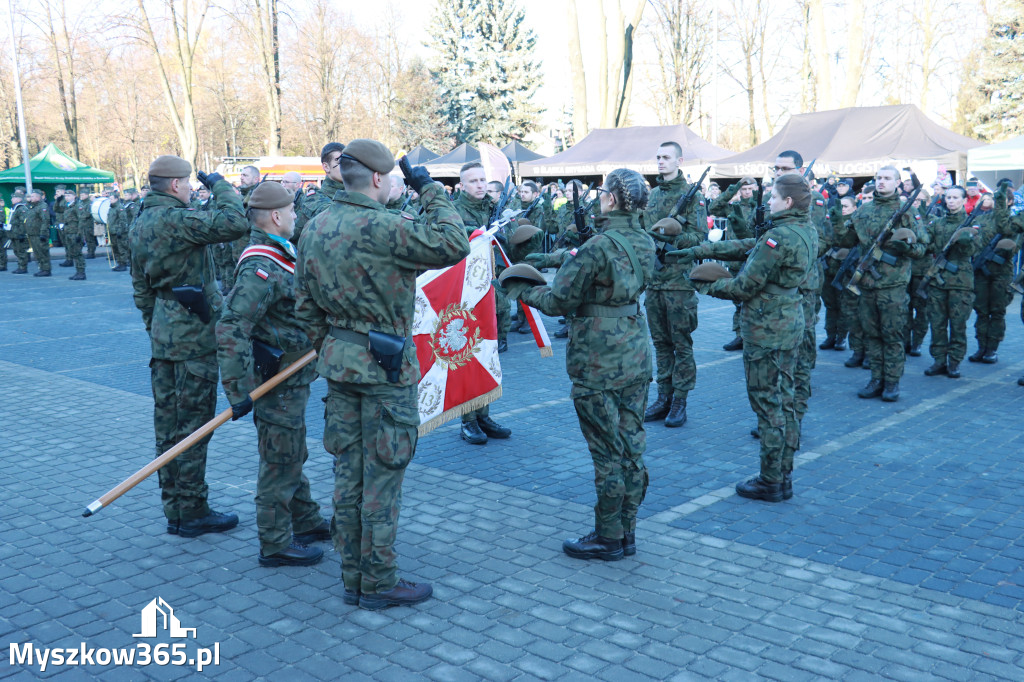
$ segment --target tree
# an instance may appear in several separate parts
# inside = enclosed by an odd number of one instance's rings
[[[392,131],[394,148],[408,150],[420,144],[425,145],[436,152],[444,152],[452,146],[452,138],[447,132],[447,127],[436,107],[439,96],[427,66],[420,58],[414,58],[406,69],[399,74],[395,84],[398,95],[392,105]]]
[[[64,0],[60,0],[56,9],[58,19],[55,23],[54,9],[50,0],[45,0],[45,26],[35,22],[36,12],[27,12],[25,15],[29,22],[36,26],[45,37],[51,57],[50,64],[57,87],[58,98],[65,131],[72,155],[76,159],[80,157],[79,136],[79,122],[77,108],[77,94],[80,84],[80,73],[76,47],[83,38],[83,32],[76,26],[74,31],[69,31],[67,9]]]
[[[695,0],[650,0],[656,15],[656,21],[650,28],[658,58],[660,87],[654,90],[655,105],[660,122],[664,124],[682,123],[692,126],[698,115],[698,102],[700,93],[706,83],[705,72],[709,65],[711,32],[706,7]]]
[[[282,131],[281,78],[278,0],[244,0],[239,2],[233,15],[236,27],[246,36],[258,59],[258,72],[266,101],[267,113],[267,155],[277,157],[280,153]]]
[[[440,0],[430,23],[435,56],[431,73],[439,89],[441,116],[457,142],[475,142],[479,140],[503,144],[514,139],[520,139],[535,128],[535,121],[542,110],[535,102],[538,65],[532,61],[537,38],[526,26],[524,13],[517,0],[511,2],[500,0]]]
[[[765,57],[766,41],[770,39],[768,25],[771,12],[771,4],[766,0],[732,0],[729,9],[731,21],[727,22],[726,35],[738,46],[738,60],[726,65],[725,71],[743,90],[747,100],[749,145],[757,145],[759,138],[756,122],[755,94],[757,84],[761,85],[762,98],[767,98],[767,83],[780,53],[775,52],[773,60]],[[772,124],[765,105],[763,114],[770,129]]]
[[[989,19],[989,26],[973,79],[964,78],[962,89],[980,94],[981,104],[968,119],[974,135],[985,140],[998,140],[1024,133],[1024,0],[1006,0],[998,4]]]

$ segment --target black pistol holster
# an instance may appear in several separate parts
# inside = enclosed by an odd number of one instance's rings
[[[204,324],[210,322],[211,318],[211,310],[208,302],[204,294],[202,287],[193,285],[185,285],[170,288],[177,301],[191,313],[197,315]]]
[[[403,354],[407,339],[403,337],[372,330],[368,332],[369,342],[369,348],[372,355],[381,368],[387,372],[387,380],[392,383],[398,383],[402,364]]]
[[[257,339],[252,339],[253,354],[255,367],[260,374],[264,383],[272,378],[279,372],[284,351],[261,341]]]

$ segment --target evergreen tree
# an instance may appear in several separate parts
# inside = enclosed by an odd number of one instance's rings
[[[439,109],[449,133],[458,143],[484,141],[500,145],[533,131],[538,116],[543,110],[534,103],[537,88],[538,66],[532,59],[537,37],[525,27],[524,14],[517,0],[439,0],[431,24],[435,55],[431,75],[437,84],[440,96]]]
[[[997,5],[991,17],[987,36],[982,50],[975,80],[965,85],[975,90],[981,104],[969,118],[974,135],[986,140],[1000,140],[1009,137],[1024,134],[1024,0],[1006,0]]]

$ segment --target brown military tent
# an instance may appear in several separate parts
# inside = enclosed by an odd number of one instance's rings
[[[478,150],[467,143],[463,143],[447,154],[428,161],[423,164],[434,178],[458,178],[461,166],[472,161],[480,161],[480,155]]]
[[[873,107],[857,107],[795,115],[773,137],[745,152],[719,160],[713,167],[712,175],[718,177],[767,176],[779,152],[791,149],[801,154],[807,164],[816,159],[814,173],[820,177],[831,172],[843,176],[871,176],[881,166],[888,165],[917,167],[913,162],[930,162],[932,167],[940,164],[962,176],[966,170],[968,149],[980,146],[980,142],[945,129],[930,119],[914,105],[892,105]]]
[[[568,150],[547,158],[520,164],[520,172],[525,177],[567,178],[572,177],[603,175],[617,168],[630,168],[646,175],[657,175],[656,152],[660,144],[669,141],[677,142],[682,148],[686,169],[698,169],[716,160],[730,155],[729,151],[705,141],[684,124],[665,126],[641,126],[595,130]]]

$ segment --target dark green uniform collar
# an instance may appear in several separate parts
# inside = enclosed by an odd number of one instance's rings
[[[471,209],[490,208],[489,204],[492,204],[490,197],[486,194],[480,199],[476,199],[469,196],[466,192],[461,192],[458,198],[458,202],[462,203]]]
[[[385,210],[384,205],[362,193],[355,191],[348,191],[343,195],[334,199],[340,202],[374,209]]]
[[[874,194],[873,201],[877,203],[884,205],[899,204],[899,193],[895,191],[892,195],[886,196],[881,196],[877,192]]]
[[[162,206],[183,207],[188,206],[178,198],[172,195],[157,191],[151,190],[143,202],[143,206],[147,208]]]
[[[639,214],[637,213],[617,209],[595,217],[595,224],[601,232],[610,229],[616,229],[631,230],[629,229],[642,230],[638,218]]]
[[[676,177],[671,180],[666,181],[659,175],[657,179],[657,186],[663,189],[663,191],[669,191],[682,188],[687,184],[681,168],[677,173]]]
[[[809,216],[809,209],[804,209],[790,208],[770,215],[770,219],[774,224],[779,224],[803,220],[807,220]]]

